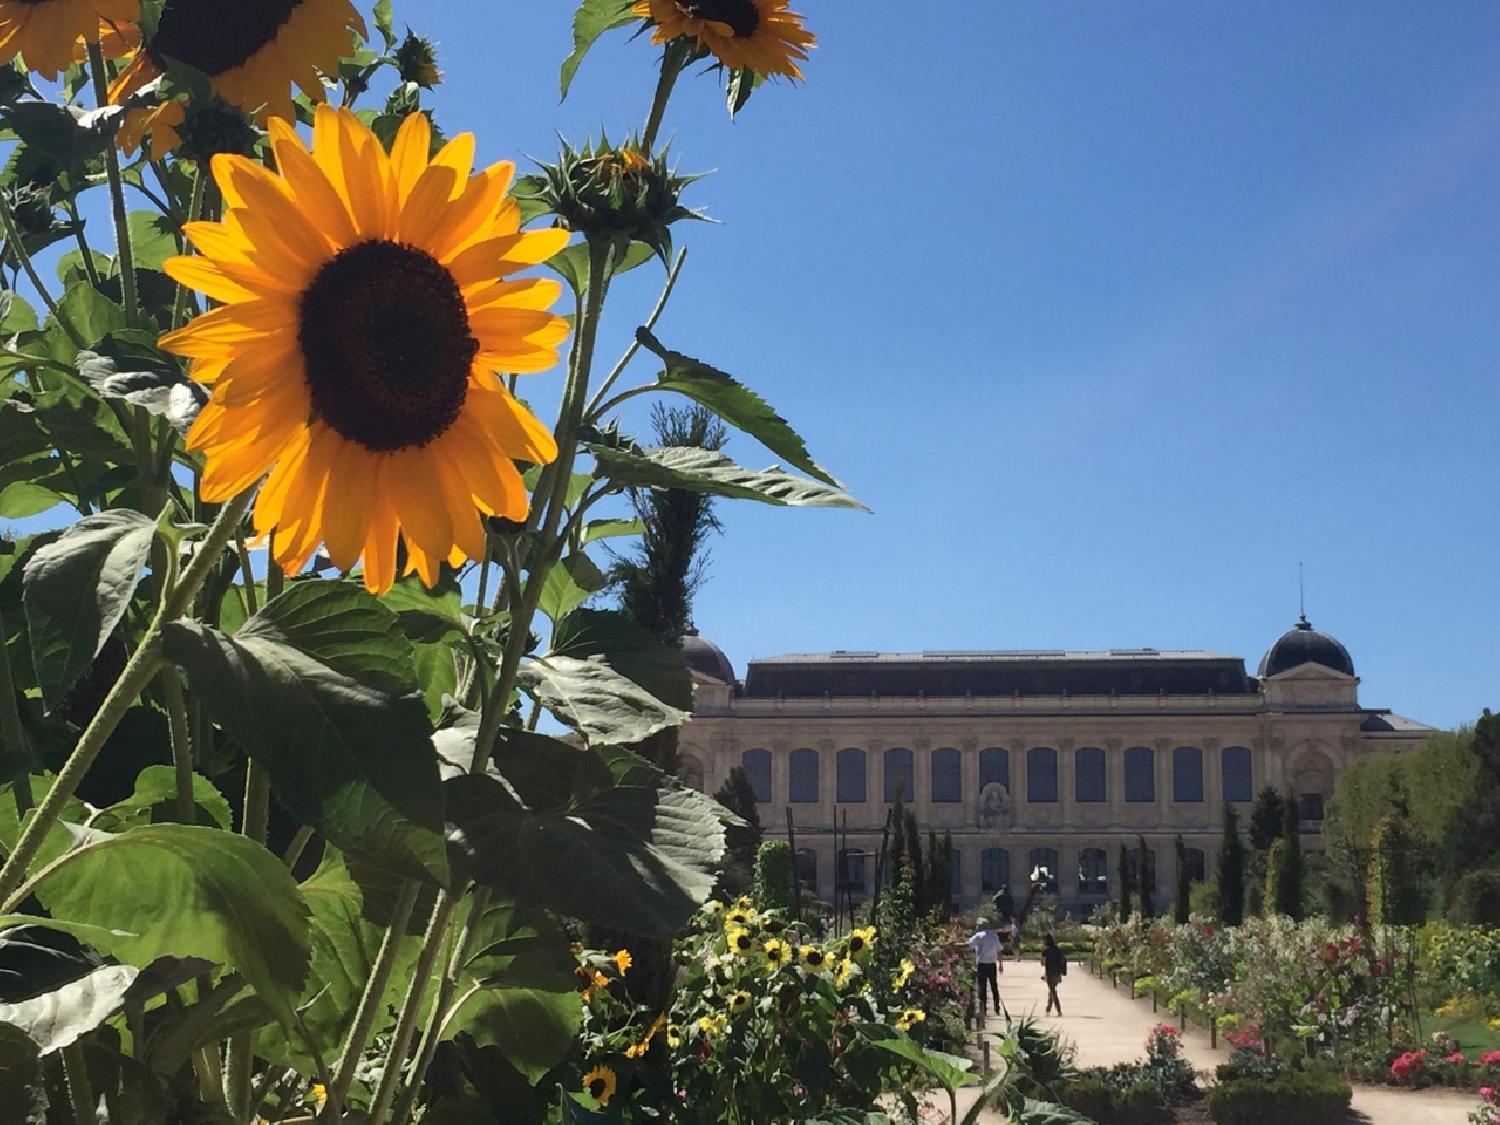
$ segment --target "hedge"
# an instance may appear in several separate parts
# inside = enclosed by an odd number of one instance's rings
[[[1317,1073],[1287,1073],[1272,1079],[1242,1078],[1220,1083],[1207,1090],[1206,1109],[1216,1125],[1262,1125],[1268,1121],[1279,1125],[1332,1125],[1345,1119],[1352,1096],[1352,1089],[1348,1082],[1334,1075]]]

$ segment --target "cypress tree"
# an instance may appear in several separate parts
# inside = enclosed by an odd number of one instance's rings
[[[1190,900],[1191,885],[1190,874],[1187,869],[1185,841],[1179,832],[1174,842],[1176,866],[1176,891],[1174,905],[1174,919],[1179,924],[1186,924],[1189,920],[1191,911]]]
[[[1300,821],[1297,800],[1288,792],[1283,805],[1282,854],[1275,868],[1275,910],[1295,920],[1300,920],[1303,915],[1303,861],[1300,838]]]
[[[1118,869],[1119,897],[1119,905],[1120,921],[1125,922],[1130,918],[1132,909],[1132,882],[1129,864],[1129,858],[1126,846],[1122,843],[1119,850]]]
[[[1240,836],[1237,813],[1232,805],[1225,803],[1223,810],[1223,830],[1217,870],[1220,921],[1227,925],[1239,925],[1243,919],[1246,865],[1246,848]]]
[[[1138,835],[1139,893],[1140,913],[1143,919],[1150,920],[1154,915],[1153,893],[1154,889],[1154,880],[1151,865],[1151,853],[1142,835]]]

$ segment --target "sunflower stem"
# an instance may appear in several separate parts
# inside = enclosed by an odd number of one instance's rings
[[[193,783],[195,760],[185,700],[180,677],[174,667],[163,667],[160,671],[160,678],[169,720],[169,738],[175,773],[176,813],[179,823],[192,825],[196,823],[196,804],[193,791]]]
[[[680,38],[669,41],[663,51],[661,71],[651,105],[641,143],[642,156],[650,156],[675,84],[678,77],[687,63],[691,47],[689,40]]]
[[[256,1036],[254,1029],[231,1037],[227,1045],[224,1078],[224,1098],[236,1122],[248,1119]],[[266,844],[270,795],[270,778],[266,769],[252,758],[247,758],[241,834],[262,845]],[[242,562],[247,571],[247,599],[254,605],[253,578],[249,576],[248,556],[244,551],[242,538],[237,536]]]
[[[208,184],[212,177],[204,167],[200,164],[196,173],[187,215],[184,225],[200,220],[203,216]],[[175,293],[171,321],[171,326],[174,330],[182,326],[186,316],[190,288],[179,282]],[[187,254],[190,245],[184,236],[182,250]]]
[[[117,261],[120,272],[121,288],[127,327],[135,328],[140,326],[140,311],[132,247],[129,232],[123,181],[120,169],[118,150],[112,140],[105,148],[105,159],[117,248]],[[108,75],[100,43],[96,39],[88,44],[90,69],[97,106],[102,109],[109,104],[108,89]]]
[[[88,1075],[82,1042],[75,1041],[62,1049],[62,1060],[73,1116],[77,1125],[97,1125],[98,1119],[97,1104]]]
[[[29,785],[29,777],[32,766],[29,742],[21,721],[8,647],[5,642],[6,632],[3,615],[0,615],[0,736],[8,749],[18,753],[24,765],[19,771],[15,788],[16,809],[18,820],[29,810],[33,803]]]
[[[222,506],[214,523],[192,561],[175,585],[164,581],[158,613],[120,675],[21,834],[0,873],[0,913],[13,913],[24,897],[16,894],[46,837],[115,728],[155,674],[162,659],[160,651],[163,625],[179,617],[212,571],[251,500],[253,489],[248,489]]]
[[[592,421],[601,417],[623,399],[618,397],[603,404],[605,397],[641,347],[638,335],[632,342],[593,396],[585,413],[585,418]],[[663,313],[675,287],[687,255],[687,249],[683,248],[677,255],[669,272],[663,289],[654,308],[643,327],[648,332],[652,331]]]
[[[14,255],[35,291],[74,346],[82,351],[87,345],[69,317],[63,312],[41,279],[19,232],[10,203],[4,192],[0,192],[0,223],[4,228],[7,245]]]
[[[361,997],[333,1080],[327,1091],[327,1100],[319,1117],[320,1122],[336,1123],[342,1118],[343,1103],[365,1050],[381,1006],[418,893],[418,883],[414,880],[406,880],[400,890],[378,953]]]

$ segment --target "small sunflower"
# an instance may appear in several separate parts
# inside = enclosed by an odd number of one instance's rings
[[[631,967],[633,963],[632,955],[628,949],[620,949],[614,955],[612,959],[617,971],[619,975],[624,976]]]
[[[582,1077],[582,1090],[588,1094],[602,1107],[606,1107],[616,1091],[618,1083],[616,1073],[607,1066],[597,1065]]]
[[[568,323],[547,311],[561,291],[558,281],[509,276],[554,255],[568,239],[561,231],[520,232],[518,206],[505,195],[514,167],[500,163],[470,177],[473,135],[459,134],[429,161],[430,125],[420,112],[404,119],[390,154],[352,112],[321,106],[315,116],[311,152],[287,123],[273,118],[269,127],[279,175],[241,157],[220,154],[210,164],[227,205],[223,223],[189,223],[184,231],[203,256],[172,258],[163,267],[174,279],[225,303],[161,339],[162,347],[192,359],[191,376],[215,391],[188,435],[188,445],[207,456],[199,488],[204,501],[223,502],[269,474],[255,502],[254,528],[261,537],[275,530],[275,558],[287,572],[299,571],[322,542],[336,566],[348,571],[363,557],[366,588],[382,594],[394,583],[401,544],[409,572],[435,585],[444,561],[454,565],[486,551],[481,513],[522,520],[529,500],[514,460],[541,463],[556,456],[554,439],[492,373],[540,371],[553,365]]]
[[[895,976],[894,984],[897,989],[905,988],[915,971],[915,964],[909,959],[903,958],[900,964],[899,970]]]
[[[786,964],[790,951],[786,943],[777,939],[771,939],[764,944],[762,952],[768,966],[773,972]]]
[[[838,964],[834,970],[833,978],[836,987],[841,990],[846,989],[853,979],[857,970],[852,958],[845,956]]]
[[[128,24],[140,19],[139,0],[0,0],[0,64],[9,64],[19,53],[28,69],[52,81],[74,61],[81,41],[98,42],[101,31],[101,22]]]
[[[803,965],[806,969],[814,973],[824,973],[830,968],[831,960],[827,952],[817,945],[809,944],[801,947],[800,958]]]
[[[649,1049],[650,1045],[656,1034],[666,1027],[666,1019],[664,1014],[659,1014],[649,1026],[640,1040],[626,1048],[625,1052],[626,1058],[633,1059],[644,1056]]]
[[[711,915],[715,915],[719,913],[723,910],[723,903],[718,900],[710,900],[705,903],[703,908],[704,912]]]
[[[848,943],[848,954],[852,957],[857,957],[874,947],[876,931],[874,926],[854,930],[851,934]]]
[[[326,1104],[327,1098],[327,1093],[326,1086],[320,1082],[314,1082],[310,1087],[308,1093],[308,1098],[316,1109],[321,1111]]]
[[[750,953],[755,947],[755,940],[748,930],[741,928],[732,928],[726,932],[726,940],[727,948],[735,954],[744,955]]]
[[[926,1020],[926,1012],[920,1009],[908,1008],[899,1015],[895,1022],[895,1027],[899,1030],[908,1031],[916,1024]]]
[[[214,92],[242,108],[289,120],[295,118],[290,86],[295,82],[314,102],[325,99],[319,72],[336,72],[340,59],[352,53],[356,35],[365,35],[364,21],[350,0],[237,0],[229,5],[217,0],[167,0],[154,35],[145,43],[111,85],[110,100],[118,104],[162,73],[169,58],[190,65],[208,76]]]
[[[683,1039],[682,1029],[678,1025],[670,1024],[666,1027],[665,1034],[665,1039],[667,1046],[671,1049],[676,1050],[681,1046]]]
[[[738,905],[725,914],[724,923],[726,929],[733,928],[747,928],[755,923],[757,919],[754,911],[745,907]]]
[[[807,50],[816,43],[816,37],[804,28],[801,15],[788,10],[788,0],[636,0],[631,13],[656,25],[651,41],[658,44],[681,38],[694,39],[701,50],[713,54],[725,67],[750,70],[763,76],[782,75],[794,79],[802,78],[799,63],[807,60]]]
[[[751,994],[744,990],[738,990],[729,998],[728,1007],[731,1013],[737,1014],[748,1009],[752,1002]]]

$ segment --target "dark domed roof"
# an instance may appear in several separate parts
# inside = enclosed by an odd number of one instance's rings
[[[1355,675],[1352,660],[1344,645],[1330,635],[1312,628],[1305,615],[1300,617],[1295,627],[1282,635],[1271,647],[1262,659],[1258,673],[1261,678],[1273,676],[1307,663],[1314,663],[1351,676]]]
[[[730,661],[720,648],[709,640],[698,635],[696,630],[690,630],[681,640],[681,650],[690,669],[708,678],[731,684],[735,682],[734,670]]]

